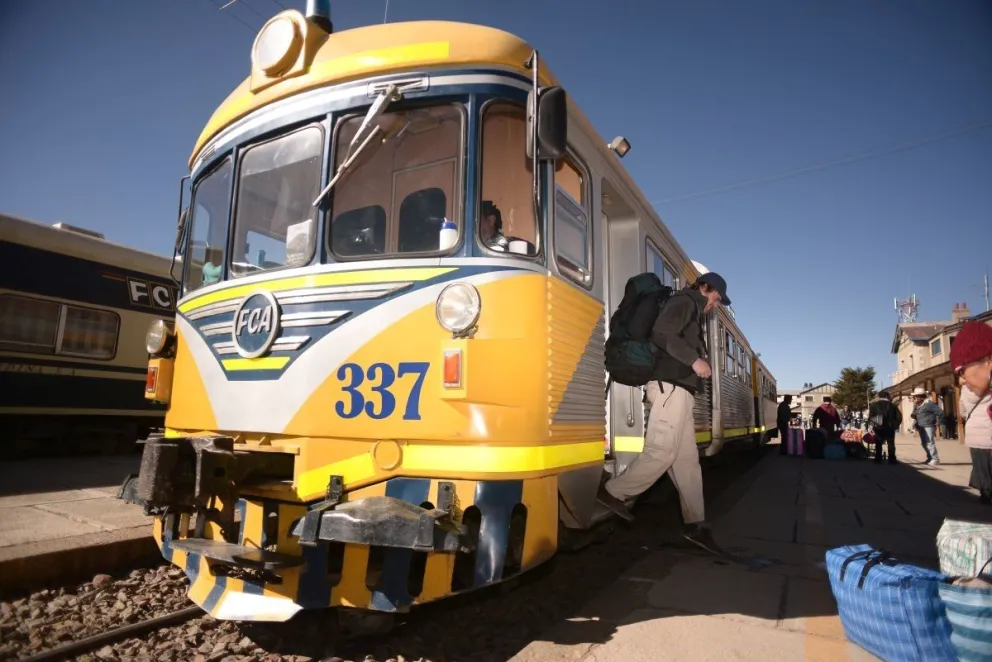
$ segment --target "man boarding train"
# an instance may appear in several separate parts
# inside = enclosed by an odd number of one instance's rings
[[[605,482],[597,495],[598,501],[625,520],[634,520],[624,501],[644,492],[668,471],[678,491],[685,526],[683,538],[711,553],[722,554],[706,525],[702,477],[695,435],[693,412],[695,394],[704,387],[702,380],[712,376],[703,334],[703,319],[719,305],[729,305],[726,280],[711,271],[701,276],[691,285],[676,293],[661,285],[653,274],[643,274],[628,281],[623,300],[611,320],[606,362],[613,380],[630,385],[645,384],[650,410],[642,453],[619,475]]]

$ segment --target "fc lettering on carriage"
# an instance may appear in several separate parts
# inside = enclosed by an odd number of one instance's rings
[[[133,305],[169,310],[174,310],[174,300],[172,288],[167,285],[127,277],[127,281],[130,300]]]

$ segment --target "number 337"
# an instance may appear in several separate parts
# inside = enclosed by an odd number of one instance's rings
[[[353,363],[342,364],[337,372],[337,377],[342,383],[341,391],[347,396],[335,403],[335,410],[338,416],[347,419],[355,418],[364,412],[371,419],[384,419],[390,417],[396,409],[396,399],[391,390],[397,379],[401,379],[408,375],[416,375],[406,403],[403,420],[420,420],[419,402],[423,383],[430,364],[426,362],[400,362],[395,370],[391,365],[384,363],[376,363],[369,366],[367,371],[357,364]],[[371,390],[377,397],[367,398],[358,389],[367,379],[372,385]]]

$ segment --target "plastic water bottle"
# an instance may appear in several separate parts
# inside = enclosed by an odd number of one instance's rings
[[[458,232],[455,223],[445,218],[442,223],[439,234],[439,250],[447,250],[456,244]]]

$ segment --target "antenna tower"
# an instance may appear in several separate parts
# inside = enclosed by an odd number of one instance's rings
[[[894,299],[894,306],[899,315],[899,324],[916,322],[919,305],[917,297],[914,293],[909,299],[902,300]]]

